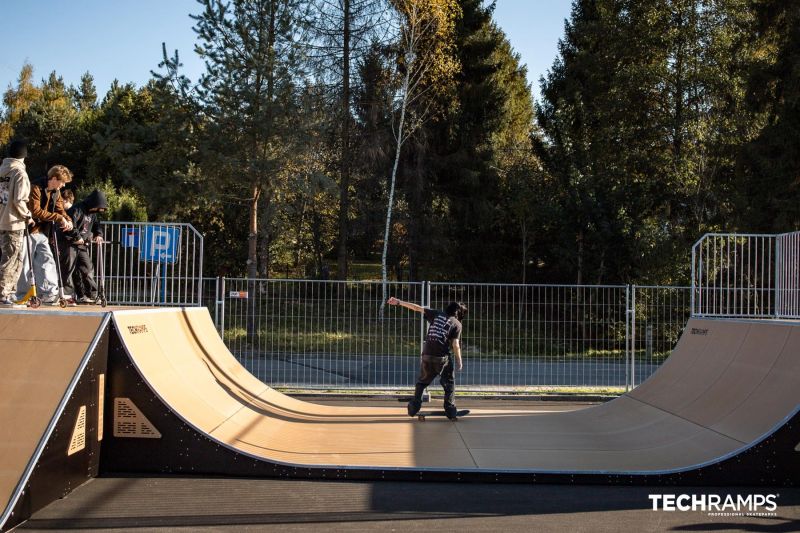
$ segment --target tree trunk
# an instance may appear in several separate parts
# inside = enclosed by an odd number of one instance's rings
[[[351,15],[350,0],[343,0],[343,61],[341,113],[342,117],[342,129],[340,169],[341,173],[340,181],[339,237],[337,258],[338,262],[338,279],[343,280],[347,279],[348,269],[349,198],[350,172],[350,142],[349,135],[350,113],[350,87],[349,83],[350,71],[350,21]]]
[[[408,93],[411,67],[409,66],[404,80],[400,119],[399,121],[395,156],[390,181],[390,187],[387,211],[382,258],[381,266],[382,272],[382,279],[383,297],[380,309],[380,316],[383,317],[384,309],[388,296],[387,261],[393,203],[397,171],[403,142],[403,131]]]
[[[257,240],[258,232],[258,203],[260,196],[260,188],[257,184],[252,187],[252,194],[250,202],[248,245],[247,274],[249,278],[256,278],[258,274]]]
[[[247,334],[250,339],[257,343],[256,305],[257,295],[257,290],[256,281],[258,273],[258,251],[257,247],[258,239],[258,203],[261,191],[259,186],[255,183],[252,190],[252,196],[250,201],[247,271],[248,280],[247,285],[248,296],[247,303],[248,312],[247,315]]]

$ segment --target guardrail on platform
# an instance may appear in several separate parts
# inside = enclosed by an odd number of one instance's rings
[[[705,235],[692,247],[692,315],[698,316],[740,317],[749,318],[800,318],[800,245],[800,231],[778,235],[762,234],[729,234],[713,233]]]
[[[203,237],[190,223],[101,222],[107,244],[104,246],[105,288],[108,302],[117,305],[172,305],[188,306],[199,305],[202,300],[203,248]],[[97,252],[93,247],[93,255]]]

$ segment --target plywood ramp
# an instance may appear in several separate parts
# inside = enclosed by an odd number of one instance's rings
[[[255,379],[232,356],[219,337],[205,308],[114,312],[114,320],[127,353],[146,383],[171,411],[191,427],[229,449],[262,460],[294,466],[422,469],[488,472],[597,473],[664,473],[685,471],[739,452],[773,431],[797,411],[800,384],[800,328],[797,324],[749,321],[691,320],[674,352],[660,370],[631,393],[605,404],[573,412],[493,411],[476,410],[455,424],[440,417],[421,423],[406,416],[405,407],[383,408],[321,406],[287,397]],[[458,407],[469,408],[468,399],[461,398]]]
[[[71,385],[79,376],[80,368],[103,322],[103,314],[91,314],[3,311],[0,315],[0,426],[2,433],[0,440],[0,500],[7,512],[14,503],[12,500],[17,488],[24,485],[37,454],[48,438],[48,431],[59,417],[59,406],[63,405]]]

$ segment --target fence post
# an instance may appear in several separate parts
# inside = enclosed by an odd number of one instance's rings
[[[220,335],[224,342],[225,337],[224,335],[225,329],[225,306],[226,284],[226,280],[224,276],[220,278],[221,282],[220,295],[220,320],[219,324],[220,331]]]
[[[220,299],[221,291],[220,282],[220,276],[214,278],[215,283],[214,306],[214,323],[216,328],[219,333],[220,329],[220,325],[219,321],[220,315],[219,310],[221,297]]]
[[[631,339],[630,384],[631,391],[635,386],[635,376],[636,330],[636,285],[632,285],[631,290]]]
[[[421,288],[420,301],[419,303],[423,308],[429,305],[430,294],[429,291],[430,291],[429,282],[425,281],[421,281]],[[425,322],[424,313],[420,315],[419,340],[419,352],[422,353],[423,346],[424,342],[425,330]]]
[[[775,265],[775,285],[774,290],[775,292],[774,317],[778,319],[781,315],[782,305],[782,278],[783,274],[781,266],[782,266],[782,253],[783,249],[782,244],[782,235],[777,235],[775,238],[775,254],[776,258]]]
[[[430,286],[430,282],[426,281],[422,281],[422,293],[421,297],[422,303],[422,307],[430,307],[431,303]],[[426,331],[426,322],[424,313],[420,313],[420,354],[422,353]],[[430,388],[426,388],[423,394],[422,402],[429,402],[431,398],[430,393]]]
[[[625,387],[627,393],[630,389],[630,366],[629,366],[631,350],[630,339],[630,286],[626,284],[625,293],[625,371],[626,382]]]

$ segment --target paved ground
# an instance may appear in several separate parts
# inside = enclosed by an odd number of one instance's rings
[[[240,356],[241,363],[262,381],[290,386],[315,385],[356,388],[373,387],[411,387],[417,374],[419,362],[417,357],[366,356],[362,357],[340,356],[333,354],[305,354],[268,357]],[[479,385],[498,387],[544,386],[576,386],[625,387],[630,367],[623,362],[607,361],[601,358],[554,361],[543,359],[471,358],[467,354],[463,371],[458,373],[458,381],[462,386]],[[634,381],[639,384],[658,369],[659,364],[636,361]]]
[[[555,485],[313,481],[309,480],[152,477],[112,477],[93,480],[39,512],[19,529],[26,531],[262,531],[514,531],[602,532],[607,531],[756,531],[779,532],[800,531],[800,489],[760,487],[624,487]],[[724,502],[725,496],[774,495],[778,507],[771,516],[710,516],[707,511],[653,511],[650,494],[719,495]],[[481,401],[464,398],[459,407],[514,408],[561,410],[585,408],[587,404],[533,401]],[[392,399],[357,400],[357,404],[386,405],[398,403]],[[314,399],[320,403],[343,404],[354,400],[340,399]]]
[[[563,532],[584,531],[767,531],[800,531],[800,489],[750,488],[667,488],[552,485],[548,486],[379,482],[353,482],[176,478],[152,478],[99,478],[91,481],[66,498],[49,505],[20,528],[27,531],[153,531],[157,530],[218,531],[555,531]],[[664,493],[697,495],[778,494],[775,516],[765,517],[730,516],[716,517],[700,511],[654,511],[648,495]]]

